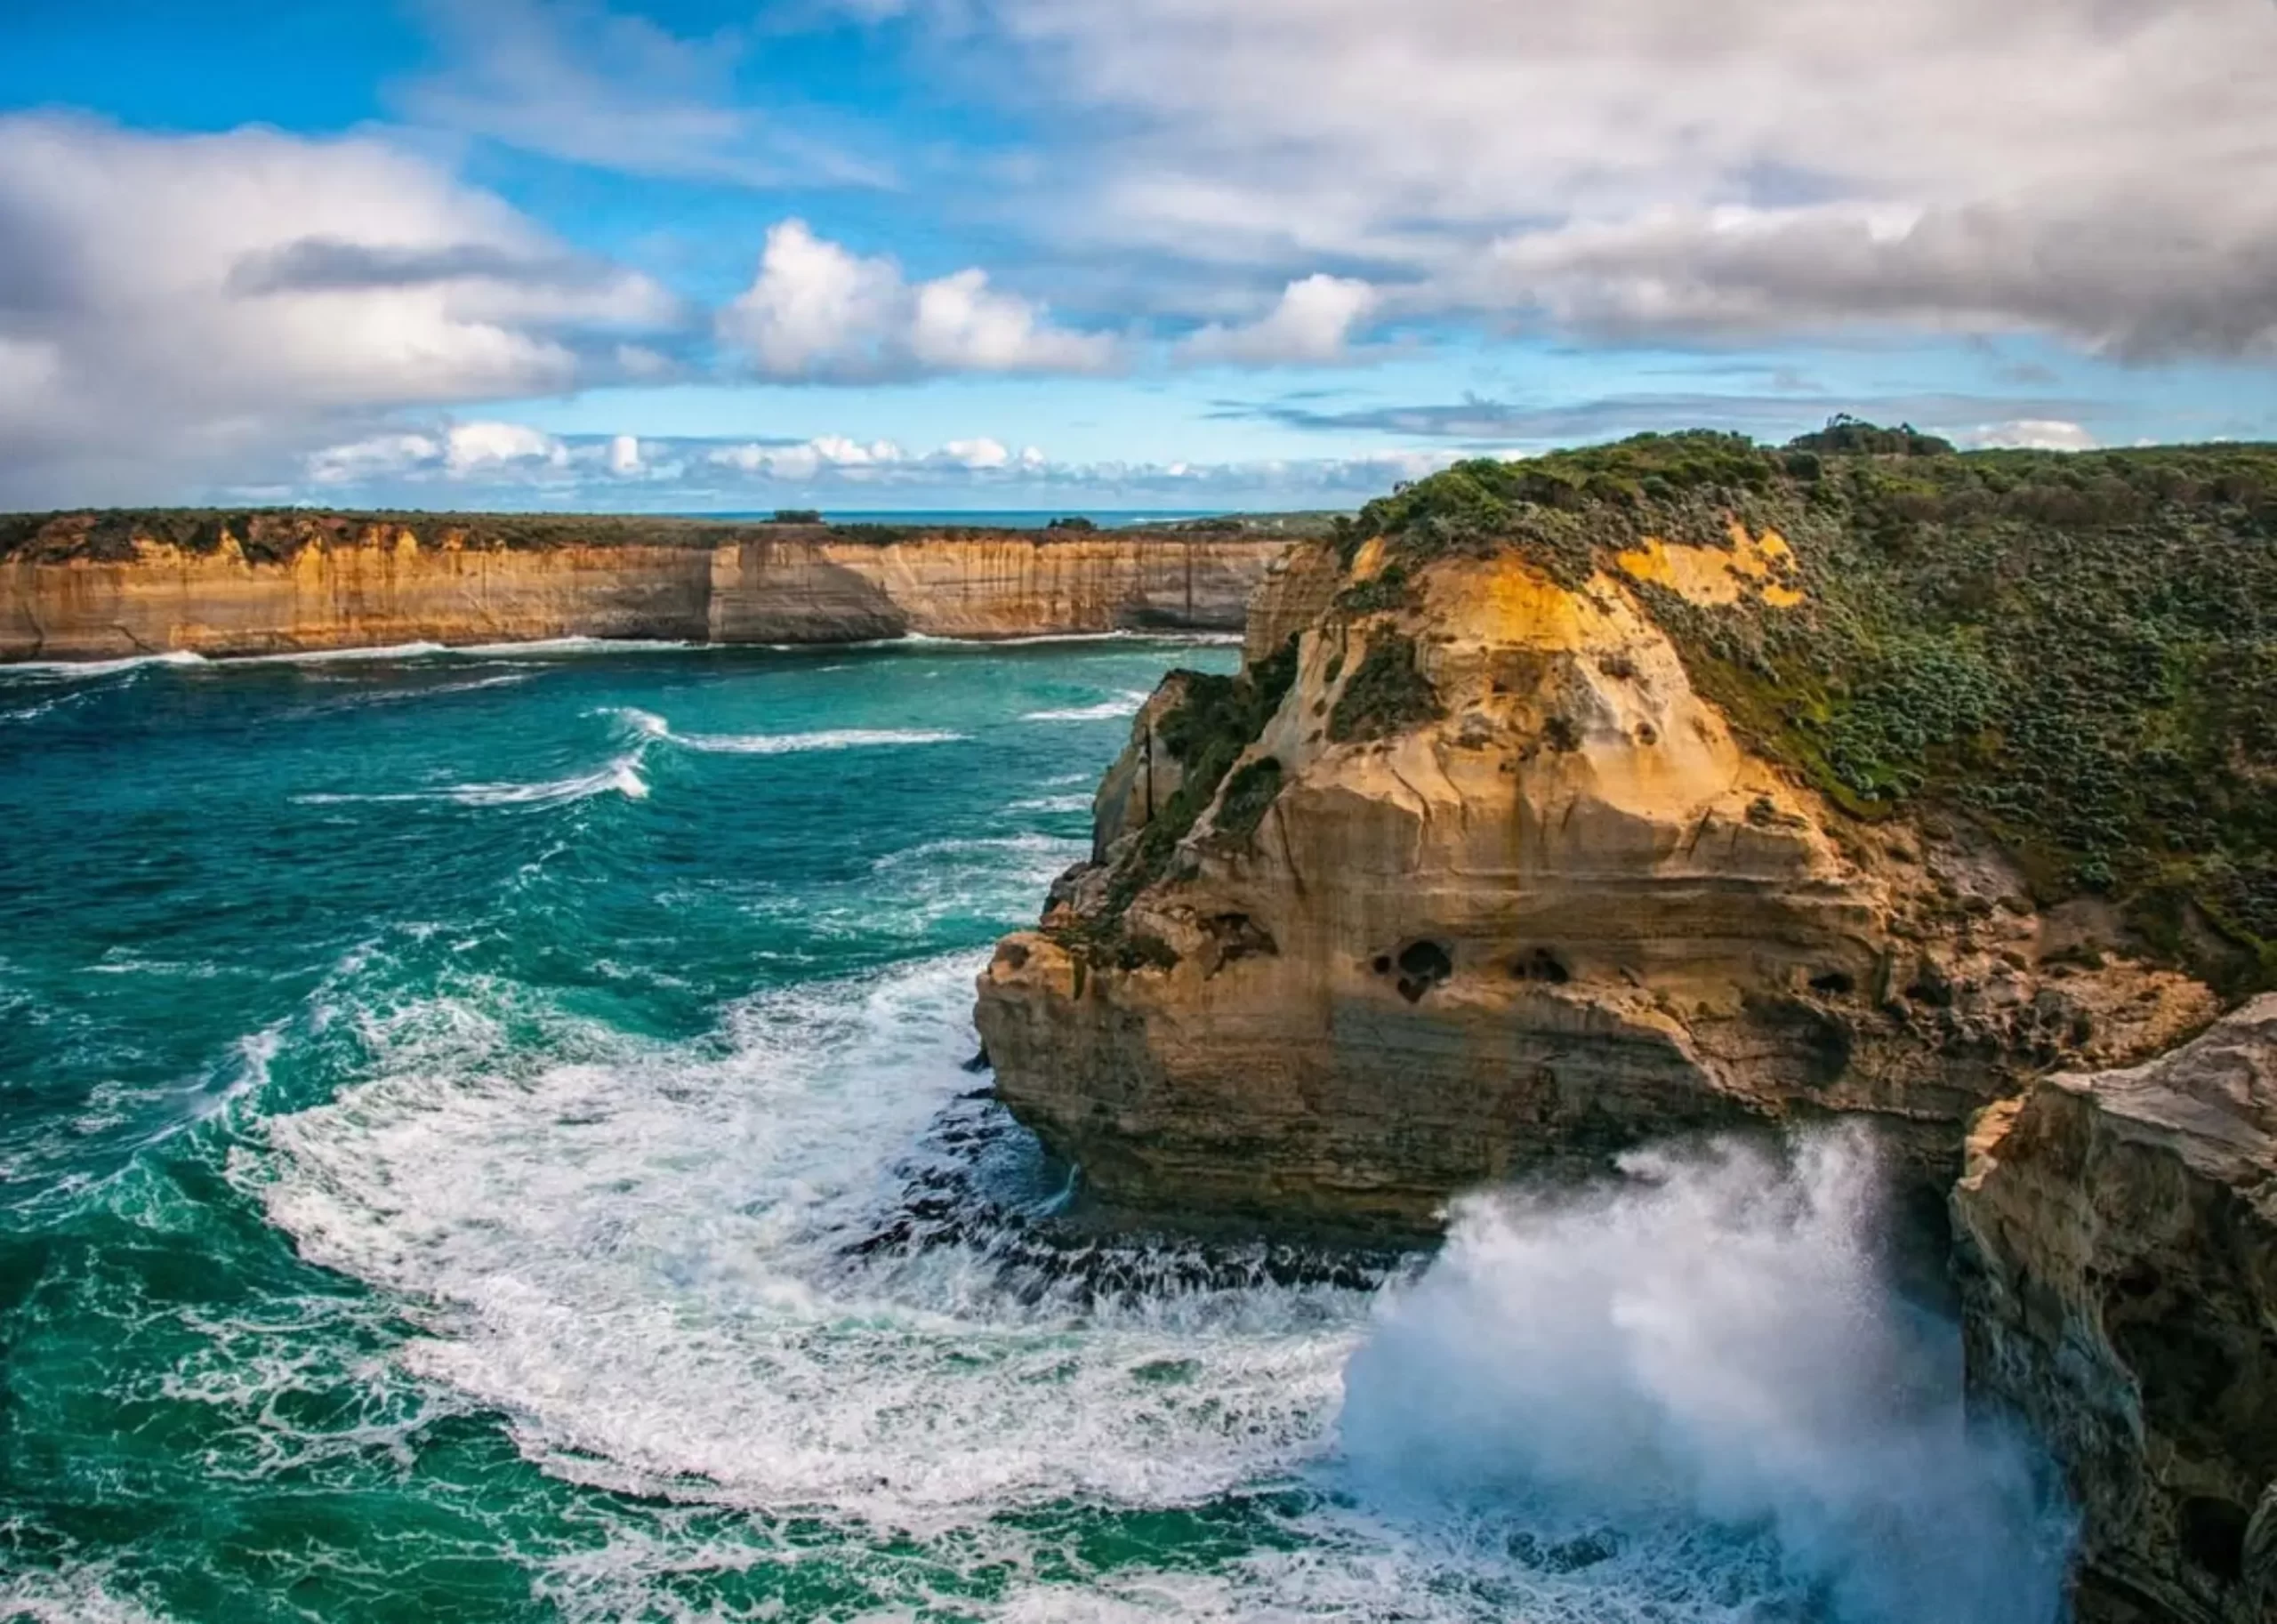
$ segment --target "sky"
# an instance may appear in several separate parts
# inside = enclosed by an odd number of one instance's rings
[[[1844,411],[1993,446],[2277,438],[2277,0],[0,0],[0,508],[197,503],[660,511],[1345,508],[1450,462],[1699,426],[1782,440]]]

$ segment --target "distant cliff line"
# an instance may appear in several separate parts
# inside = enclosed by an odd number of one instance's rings
[[[1139,629],[1238,631],[1251,591],[1288,543],[1273,521],[1205,521],[1139,529],[852,527],[622,516],[385,514],[296,511],[84,512],[0,518],[0,661],[101,659],[183,650],[215,657],[429,642],[483,643],[582,635],[736,643],[833,643],[921,634],[982,639]]]

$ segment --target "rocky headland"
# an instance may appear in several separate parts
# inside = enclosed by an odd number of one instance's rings
[[[1465,463],[1381,501],[1277,564],[1253,600],[1240,675],[1174,674],[1147,704],[1098,796],[1093,856],[1055,884],[1039,926],[1003,940],[979,983],[977,1017],[1004,1104],[1079,1169],[1092,1210],[1109,1220],[1239,1230],[1428,1235],[1452,1194],[1500,1178],[1587,1173],[1628,1146],[1669,1133],[1862,1116],[1879,1124],[1913,1210],[1940,1211],[1968,1159],[1959,1205],[1974,1391],[2029,1417],[2056,1451],[2085,1514],[2086,1616],[2191,1620],[2254,1617],[2277,1516],[2260,1499],[2277,1459],[2260,1441],[2277,1352],[2264,1203],[2276,1170],[2265,1135],[2277,1016],[2264,1003],[2201,1037],[2222,1012],[2277,980],[2277,453],[2253,447],[1959,455],[1923,436],[1840,424],[1778,452],[1725,435],[1655,437],[1519,463]]]
[[[736,643],[843,642],[921,634],[980,639],[1149,628],[1239,631],[1251,590],[1289,541],[1280,529],[1231,522],[1141,530],[927,528],[575,517],[348,514],[294,511],[247,513],[72,513],[0,519],[0,660],[101,660],[181,650],[217,657],[418,643],[471,644],[583,635]]]

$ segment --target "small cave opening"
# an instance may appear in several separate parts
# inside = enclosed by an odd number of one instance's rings
[[[1448,948],[1429,939],[1419,939],[1401,950],[1395,963],[1399,973],[1397,986],[1402,996],[1412,1004],[1427,993],[1447,979],[1452,974],[1453,963]]]
[[[1848,973],[1838,970],[1830,970],[1812,977],[1808,984],[1813,990],[1831,995],[1846,996],[1855,991],[1855,978]]]
[[[1562,960],[1546,947],[1536,947],[1529,953],[1521,955],[1512,965],[1512,974],[1517,979],[1549,985],[1565,985],[1572,979],[1571,972]]]
[[[2234,1582],[2242,1576],[2245,1539],[2249,1519],[2245,1507],[2227,1499],[2210,1497],[2193,1497],[2183,1501],[2177,1515],[2179,1543],[2185,1556],[2199,1567],[2220,1580]]]

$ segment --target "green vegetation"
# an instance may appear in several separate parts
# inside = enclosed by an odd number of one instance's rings
[[[1088,517],[1077,516],[1055,517],[1047,522],[1043,528],[1053,531],[1091,532],[1098,529],[1096,522]]]
[[[1910,456],[1953,454],[1956,448],[1950,441],[1916,430],[1910,422],[1893,429],[1882,428],[1843,413],[1830,417],[1822,430],[1799,436],[1787,443],[1790,453],[1819,453],[1877,454]]]
[[[1213,800],[1236,760],[1253,744],[1294,681],[1298,643],[1291,637],[1274,656],[1236,676],[1181,671],[1186,697],[1158,725],[1159,736],[1184,771],[1180,786],[1148,823],[1111,880],[1108,889],[1108,918],[1100,923],[1111,929],[1134,897],[1165,872],[1177,848]],[[1229,806],[1239,826],[1226,831],[1245,840],[1253,832],[1280,786],[1280,763],[1267,760],[1247,767],[1229,792]]]
[[[1404,608],[1415,601],[1414,585],[1404,563],[1392,562],[1370,579],[1343,589],[1334,600],[1336,608],[1354,615]]]
[[[226,532],[253,562],[286,562],[315,539],[334,546],[353,544],[369,526],[409,531],[422,548],[441,546],[450,537],[470,549],[540,552],[574,546],[648,546],[709,549],[751,540],[781,540],[776,527],[819,527],[833,540],[875,545],[921,539],[1004,535],[1000,527],[939,525],[827,524],[815,510],[778,510],[769,519],[712,519],[649,515],[472,513],[392,511],[145,509],[0,515],[0,560],[132,562],[139,537],[204,556],[219,551]],[[1085,535],[1086,526],[1063,521],[1026,535],[1045,540]],[[1119,535],[1169,537],[1178,533],[1168,526],[1132,527]]]
[[[1342,689],[1330,714],[1327,728],[1330,739],[1340,743],[1376,739],[1437,719],[1444,712],[1436,693],[1418,667],[1414,640],[1401,634],[1380,631],[1368,646],[1359,665]]]
[[[1213,827],[1219,834],[1244,844],[1251,840],[1282,787],[1283,767],[1277,758],[1267,756],[1245,764],[1227,782]]]
[[[1640,537],[1726,547],[1731,517],[1789,538],[1804,607],[1703,609],[1650,585],[1637,592],[1678,644],[1695,682],[1753,743],[1860,817],[1934,808],[1974,816],[2017,851],[2045,902],[2088,890],[2115,896],[2147,938],[2235,990],[2277,985],[2277,446],[2223,445],[2079,454],[2008,451],[1950,454],[1927,436],[1840,419],[1782,451],[1720,433],[1653,436],[1517,462],[1466,462],[1372,503],[1338,533],[1347,559],[1370,535],[1388,536],[1395,566],[1517,548],[1559,581],[1574,585]]]

